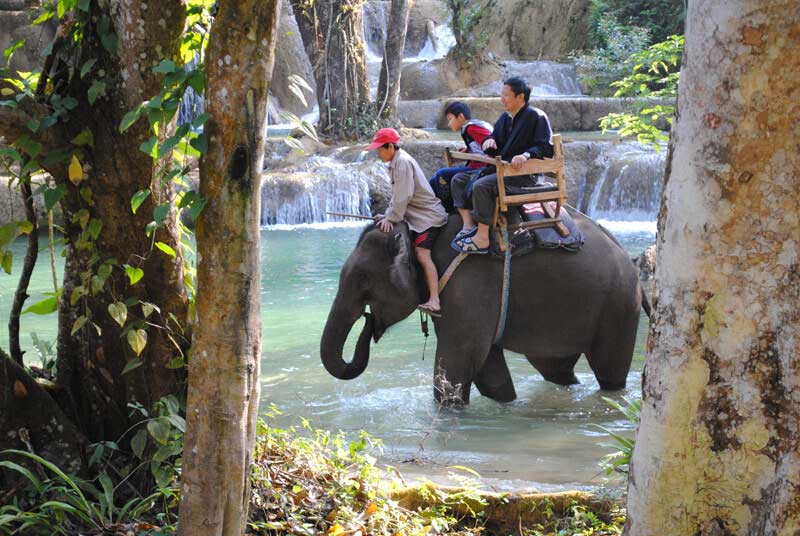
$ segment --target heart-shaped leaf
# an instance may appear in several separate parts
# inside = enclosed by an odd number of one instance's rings
[[[112,318],[122,327],[127,319],[127,309],[126,305],[122,302],[116,302],[108,305],[108,311]]]
[[[127,334],[127,340],[129,345],[138,357],[145,347],[147,343],[147,334],[145,330],[141,329],[130,329]]]

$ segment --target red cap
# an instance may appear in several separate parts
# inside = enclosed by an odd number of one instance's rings
[[[369,150],[375,149],[387,143],[398,143],[400,140],[400,135],[394,128],[382,128],[376,132],[372,142],[367,148]]]

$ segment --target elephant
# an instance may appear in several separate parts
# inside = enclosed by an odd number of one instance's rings
[[[570,212],[586,242],[578,252],[539,249],[512,259],[506,325],[500,342],[493,344],[500,313],[504,260],[485,255],[469,255],[453,274],[441,297],[441,317],[433,319],[437,337],[433,384],[435,401],[442,403],[468,404],[473,383],[482,395],[504,403],[517,397],[503,353],[504,349],[524,354],[535,369],[548,381],[564,386],[578,383],[573,369],[580,356],[584,354],[602,390],[624,389],[632,358],[641,308],[645,299],[631,258],[611,234],[587,216],[570,208]],[[330,310],[320,343],[320,356],[325,369],[337,379],[354,379],[366,369],[370,355],[370,339],[377,343],[388,328],[409,316],[429,296],[420,265],[416,263],[409,227],[401,222],[388,234],[369,224],[341,269],[338,290]],[[449,244],[461,226],[460,216],[452,215],[435,243],[432,255],[440,277],[457,254]],[[362,315],[367,317],[350,362],[343,360],[343,347],[352,328]]]

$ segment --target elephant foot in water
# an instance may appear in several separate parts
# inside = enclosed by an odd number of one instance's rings
[[[434,377],[434,396],[437,402],[444,405],[460,405],[469,403],[471,384],[474,383],[482,395],[493,399],[499,402],[511,402],[517,397],[511,377],[504,357],[502,348],[492,346],[480,369],[472,380],[465,379],[457,380],[453,373],[447,374],[442,369],[438,370]],[[465,371],[460,371],[465,375]]]

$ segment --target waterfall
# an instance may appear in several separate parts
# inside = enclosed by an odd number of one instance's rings
[[[602,168],[598,179],[593,184],[586,187],[592,189],[586,209],[588,214],[594,218],[621,221],[654,221],[657,217],[663,185],[663,178],[666,161],[666,155],[664,150],[657,152],[652,147],[633,142],[610,145],[611,149],[604,149],[593,164]]]
[[[377,161],[350,163],[342,163],[330,157],[321,157],[317,156],[298,166],[288,169],[265,173],[262,190],[261,225],[288,224],[305,224],[336,221],[341,221],[341,218],[329,216],[328,211],[351,213],[370,217],[375,186],[382,179],[384,183],[388,184],[386,167]]]

